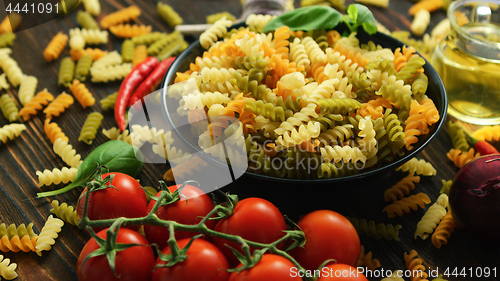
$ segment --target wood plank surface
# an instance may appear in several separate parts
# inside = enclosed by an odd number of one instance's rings
[[[448,244],[437,250],[428,239],[424,241],[413,239],[416,224],[426,210],[418,210],[400,218],[390,219],[381,211],[386,204],[383,199],[383,191],[406,175],[399,172],[392,172],[375,179],[358,183],[344,183],[325,185],[285,185],[241,178],[230,186],[223,188],[243,197],[258,196],[269,199],[294,220],[312,210],[325,208],[337,211],[347,216],[367,219],[382,223],[401,224],[400,241],[377,240],[360,234],[361,242],[381,263],[385,270],[405,269],[403,254],[415,248],[428,267],[438,268],[441,274],[447,268],[479,267],[498,267],[500,260],[497,251],[483,247],[459,231],[452,234]],[[40,191],[35,172],[44,169],[61,168],[65,166],[61,159],[53,153],[51,144],[43,132],[43,113],[24,123],[28,130],[14,141],[0,145],[0,222],[9,225],[33,222],[35,231],[39,232],[50,213],[50,198],[36,198],[36,193]],[[0,253],[18,264],[17,272],[20,276],[15,280],[76,280],[76,263],[79,253],[89,236],[74,226],[65,225],[52,249],[40,257],[31,252]],[[70,28],[76,27],[76,10],[67,16],[17,33],[12,55],[26,74],[37,76],[39,82],[37,90],[45,88],[56,95],[66,89],[57,85],[58,62],[46,63],[41,53],[55,33],[62,31],[67,33]],[[446,157],[446,153],[452,146],[445,127],[418,157],[429,161],[439,170],[436,177],[422,177],[415,190],[427,193],[434,201],[439,194],[442,179],[452,179],[458,170]],[[228,11],[237,16],[241,15],[242,8],[239,0],[163,0],[176,10],[188,24],[204,23],[206,15],[222,11]],[[76,150],[84,157],[100,144],[107,140],[100,132],[91,146],[78,141],[79,131],[87,115],[93,111],[102,111],[97,101],[92,108],[83,109],[77,102],[61,116],[54,120],[63,130]],[[162,22],[156,12],[156,0],[101,0],[102,12],[98,19],[118,9],[132,5],[140,6],[142,13],[137,22],[154,26],[153,30],[172,32],[170,28]],[[370,7],[377,19],[391,30],[408,30],[412,19],[405,12],[414,2],[407,0],[391,0],[389,9]],[[167,166],[146,164],[139,177],[142,185],[157,185]],[[119,89],[120,82],[97,84],[86,82],[87,85],[98,101]],[[75,204],[82,189],[77,188],[70,192],[57,196],[58,200]],[[104,112],[103,129],[116,126],[112,112]],[[102,47],[108,50],[120,50],[121,41],[111,35],[110,43]],[[432,14],[432,27],[445,17],[445,12],[439,11]],[[17,106],[21,107],[15,90],[11,89],[7,93],[15,99]],[[462,277],[450,277],[449,280],[478,280],[472,276]],[[8,120],[0,115],[0,126],[8,124]],[[69,56],[67,47],[61,57]],[[65,185],[41,188],[47,190]],[[499,278],[483,278],[480,280],[496,280]],[[0,17],[6,16],[2,8]],[[295,1],[295,6],[299,7],[300,1]]]

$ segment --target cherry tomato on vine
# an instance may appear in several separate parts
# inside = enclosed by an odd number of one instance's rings
[[[90,194],[88,209],[87,214],[90,220],[96,220],[122,217],[133,218],[147,216],[147,201],[145,193],[138,182],[132,177],[122,173],[114,172],[102,175],[103,179],[109,175],[114,175],[113,180],[106,185],[110,184],[116,188],[111,187],[104,189],[95,191]],[[87,189],[84,189],[78,200],[77,207],[77,214],[79,219],[82,219]],[[140,226],[129,226],[130,229],[138,230]],[[98,231],[101,229],[94,229]]]
[[[319,210],[306,214],[297,224],[305,234],[306,244],[302,247],[293,248],[289,253],[305,268],[311,270],[315,270],[325,261],[329,259],[334,259],[338,263],[346,264],[356,266],[360,252],[360,240],[356,230],[352,224],[343,216],[336,212],[328,210]]]
[[[187,185],[182,189],[179,201],[166,205],[162,206],[156,211],[156,215],[161,219],[166,220],[172,220],[184,224],[193,225],[198,223],[215,207],[211,198],[203,191],[195,186]],[[147,238],[150,243],[156,243],[161,250],[168,246],[169,231],[168,228],[155,226],[145,225],[144,229]],[[195,232],[177,231],[175,233],[176,240],[180,240],[184,238],[189,238],[199,234]],[[212,229],[215,227],[216,221],[210,220],[206,222],[208,228]],[[149,213],[157,201],[151,200],[147,208],[147,213]],[[169,186],[169,189],[172,193],[180,187],[180,185]],[[160,196],[158,193],[156,197]]]
[[[285,258],[284,257],[272,254],[264,254],[259,262],[253,267],[249,269],[244,270],[240,272],[233,272],[230,276],[229,281],[279,281],[298,280],[302,280],[302,279],[297,272],[297,269],[292,262]]]
[[[116,242],[126,244],[135,244],[139,245],[124,250],[116,252],[115,265],[116,277],[113,273],[109,265],[106,255],[91,257],[82,264],[84,260],[90,253],[99,248],[99,246],[93,237],[89,240],[80,253],[77,263],[77,273],[79,281],[93,281],[97,280],[104,281],[150,281],[152,271],[155,261],[153,251],[147,240],[135,231],[124,228],[118,230]],[[97,232],[97,236],[105,239],[107,235],[107,229]]]
[[[346,264],[339,264],[331,263],[321,268],[321,277],[317,281],[341,280],[348,281],[368,281],[368,280],[363,273],[357,271],[357,268]]]
[[[259,198],[246,198],[237,203],[233,213],[228,217],[223,219],[218,222],[215,228],[216,231],[234,235],[238,235],[245,239],[261,243],[271,243],[281,238],[285,235],[284,231],[287,229],[284,217],[277,207],[267,200]],[[224,254],[232,267],[236,266],[239,262],[232,252],[225,244],[227,244],[233,248],[241,251],[241,247],[239,244],[218,238],[213,238],[214,243]],[[278,247],[283,250],[284,243]]]
[[[186,253],[187,259],[172,266],[168,267],[159,267],[154,270],[151,281],[226,281],[229,277],[227,270],[229,267],[227,260],[216,246],[202,239],[195,239],[189,248]],[[179,249],[182,249],[190,242],[190,237],[177,242]],[[162,252],[162,254],[171,254],[171,250],[170,247],[166,247]],[[159,258],[156,261],[156,265],[167,264]]]

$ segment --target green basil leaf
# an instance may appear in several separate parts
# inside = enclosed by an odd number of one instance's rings
[[[318,29],[332,29],[338,25],[342,17],[341,13],[331,7],[319,5],[320,6],[310,6],[299,8],[281,15],[271,21],[265,26],[263,31],[266,32],[274,30],[282,26],[288,26],[290,29],[295,31],[300,30],[308,31]]]
[[[356,6],[358,13],[358,17],[356,23],[357,26],[363,26],[364,30],[369,34],[374,34],[377,30],[377,24],[375,19],[372,13],[366,6],[359,4],[350,4]],[[372,29],[375,28],[375,32],[369,33],[374,30]]]
[[[347,10],[347,13],[349,17],[350,18],[352,23],[357,23],[358,14],[358,10],[356,6],[351,4],[351,6],[350,4]]]
[[[375,34],[378,30],[377,26],[372,24],[373,23],[365,23],[367,22],[363,23],[363,25],[362,25],[364,30],[370,35],[371,35]]]
[[[138,159],[142,159],[142,155],[138,148],[134,147],[126,142],[118,140],[111,140],[99,146],[88,155],[79,167],[73,183],[61,189],[37,194],[40,197],[52,196],[66,192],[78,186],[84,186],[89,176],[95,171],[96,167],[95,163],[105,166],[109,169],[109,172],[120,172],[131,176],[136,177],[142,169],[143,162]]]

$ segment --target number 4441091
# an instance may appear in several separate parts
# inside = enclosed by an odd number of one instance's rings
[[[53,5],[50,3],[39,3],[35,4],[35,3],[30,4],[26,3],[22,5],[18,2],[13,8],[11,3],[10,2],[6,8],[6,12],[10,13],[14,12],[21,13],[34,13],[32,14],[39,13],[37,14],[46,13],[52,13],[53,9],[56,13],[58,13],[59,3]]]
[[[443,273],[444,277],[449,277],[451,276],[456,277],[460,276],[465,277],[469,276],[472,277],[485,277],[487,278],[491,276],[496,277],[497,275],[497,271],[496,267],[491,268],[489,267],[472,267],[468,268],[464,267],[460,270],[459,268],[455,267],[448,267]]]

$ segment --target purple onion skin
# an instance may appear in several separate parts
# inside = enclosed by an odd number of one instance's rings
[[[457,226],[480,241],[496,245],[500,245],[500,154],[481,156],[473,160],[464,165],[456,175],[450,190],[449,201],[451,212]]]

